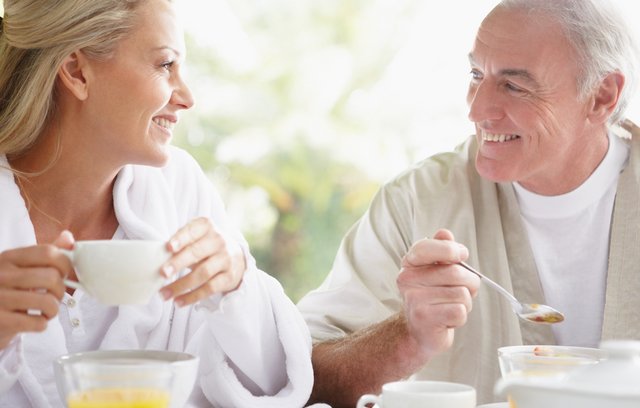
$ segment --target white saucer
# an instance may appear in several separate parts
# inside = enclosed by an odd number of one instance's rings
[[[480,405],[479,405],[475,408],[509,408],[509,406],[508,402],[500,402],[496,403],[492,403]]]

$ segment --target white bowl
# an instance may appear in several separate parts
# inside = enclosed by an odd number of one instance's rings
[[[640,408],[640,387],[637,382],[640,377],[640,341],[624,340],[609,340],[602,343],[599,351],[603,354],[603,358],[596,364],[590,364],[571,370],[562,377],[506,377],[499,380],[494,390],[496,395],[508,396],[518,408],[564,408],[568,407],[585,408]]]
[[[199,358],[187,353],[157,350],[100,350],[96,351],[83,352],[61,356],[54,361],[54,370],[57,388],[64,402],[71,388],[71,380],[69,367],[75,362],[83,361],[100,362],[106,362],[116,360],[134,360],[158,362],[169,362],[173,376],[171,394],[171,408],[182,408],[186,403],[192,391],[197,377]]]
[[[606,355],[602,350],[594,348],[551,345],[524,345],[522,346],[506,346],[498,349],[498,356],[501,373],[503,378],[523,377],[550,377],[561,378],[574,370],[598,363]]]

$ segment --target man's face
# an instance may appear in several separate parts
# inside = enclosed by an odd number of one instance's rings
[[[526,15],[522,12],[497,8],[483,21],[470,54],[471,78],[467,99],[469,106],[469,119],[475,123],[479,149],[476,159],[476,167],[481,176],[494,181],[517,181],[526,188],[540,194],[552,195],[567,192],[578,186],[597,166],[606,151],[606,137],[601,137],[587,119],[592,98],[580,98],[577,87],[579,71],[576,54],[558,24],[539,14]]]

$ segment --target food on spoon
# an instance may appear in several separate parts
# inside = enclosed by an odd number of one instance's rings
[[[558,323],[563,321],[564,317],[563,316],[556,313],[548,313],[541,315],[537,315],[530,317],[528,317],[528,319],[536,322],[545,323]]]
[[[560,313],[554,310],[549,311],[544,313],[537,312],[525,314],[523,317],[527,320],[539,323],[550,323],[548,324],[558,323],[564,321],[564,316]],[[530,304],[529,306],[532,310],[536,310],[540,309],[541,305],[537,304]],[[549,306],[545,308],[550,309]]]

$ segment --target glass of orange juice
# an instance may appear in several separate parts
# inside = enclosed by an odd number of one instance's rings
[[[66,398],[68,408],[169,408],[171,396],[170,394],[172,375],[169,364],[164,362],[132,359],[116,359],[103,361],[80,361],[69,366],[70,382],[70,388]]]

